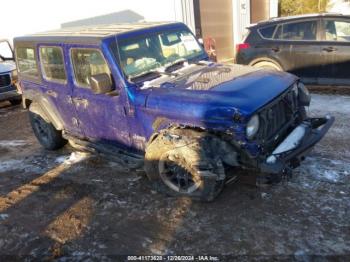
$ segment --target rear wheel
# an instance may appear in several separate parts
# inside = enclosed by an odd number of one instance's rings
[[[225,179],[225,172],[221,161],[210,156],[203,149],[203,144],[199,147],[194,144],[180,147],[176,144],[165,140],[163,136],[159,136],[147,147],[145,158],[145,170],[156,190],[171,196],[186,196],[198,200],[207,202],[213,200],[223,190]]]
[[[267,69],[279,71],[283,71],[283,68],[282,70],[281,66],[274,62],[270,61],[260,61],[262,62],[258,62],[252,65],[255,67]]]
[[[10,99],[9,102],[12,103],[10,104],[14,106],[17,105],[21,104],[22,100],[20,99]]]
[[[58,130],[56,130],[54,126],[50,123],[47,122],[39,115],[29,111],[30,122],[33,129],[35,135],[38,140],[43,147],[49,150],[56,150],[63,147],[67,142],[62,136],[62,132]]]

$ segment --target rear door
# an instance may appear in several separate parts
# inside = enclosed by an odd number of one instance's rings
[[[274,36],[275,40],[279,43],[279,47],[283,52],[288,53],[289,65],[285,70],[297,75],[302,78],[305,82],[316,83],[319,76],[319,70],[321,69],[322,61],[320,57],[321,44],[319,40],[319,19],[317,18],[305,20],[285,23],[279,25]]]
[[[346,85],[350,84],[350,77],[349,73],[350,63],[350,22],[348,19],[334,18],[324,18],[322,21],[322,48],[322,56],[324,60],[322,71],[322,75],[320,78],[320,84],[341,85]]]
[[[278,62],[282,66],[283,70],[288,71],[292,68],[293,64],[292,59],[291,46],[291,42],[285,41],[276,37],[282,25],[277,24],[273,25],[269,25],[258,29],[258,32],[263,41],[259,41],[255,47],[256,56],[260,59],[265,57],[273,60]]]
[[[121,86],[115,86],[116,91],[111,94],[94,94],[91,89],[89,81],[89,77],[98,74],[106,73],[112,78],[112,82],[116,85],[104,55],[98,47],[84,48],[72,46],[69,51],[72,65],[73,79],[72,83],[73,89],[73,99],[78,115],[79,125],[85,137],[96,142],[115,144],[126,147],[130,146],[130,141],[128,123],[126,116],[125,103],[125,98],[121,93]]]
[[[80,130],[78,126],[76,112],[72,100],[72,91],[71,86],[68,85],[66,65],[67,58],[66,60],[62,45],[43,44],[38,46],[39,60],[43,80],[42,88],[45,95],[53,104],[57,110],[64,123],[64,128],[69,132],[76,135],[80,134]]]

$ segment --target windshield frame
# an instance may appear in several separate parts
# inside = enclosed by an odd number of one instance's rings
[[[138,39],[143,36],[146,38],[150,37],[153,35],[158,35],[163,32],[180,31],[186,31],[192,36],[193,36],[196,42],[201,50],[201,53],[187,60],[188,64],[189,63],[205,60],[210,60],[203,46],[198,40],[193,33],[187,26],[182,23],[173,23],[171,24],[159,25],[159,26],[131,31],[118,34],[114,36],[107,41],[107,45],[112,57],[125,81],[130,84],[140,84],[140,82],[133,82],[124,71],[124,70],[120,62],[119,47],[119,43],[124,40],[133,39]]]
[[[6,39],[0,39],[0,43],[7,43],[8,46],[10,51],[11,51],[12,57],[2,57],[0,52],[0,61],[4,61],[2,62],[9,61],[14,61],[14,53],[13,48],[9,41]]]

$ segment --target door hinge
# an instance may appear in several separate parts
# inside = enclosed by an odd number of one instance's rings
[[[73,125],[75,126],[79,126],[79,120],[77,118],[73,117],[72,120]]]

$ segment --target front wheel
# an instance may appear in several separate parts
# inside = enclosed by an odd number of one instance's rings
[[[205,154],[203,149],[193,145],[188,145],[184,147],[177,147],[175,143],[170,143],[164,142],[163,136],[159,137],[148,146],[145,157],[145,170],[156,190],[165,194],[176,197],[183,196],[189,197],[193,199],[208,202],[214,200],[222,190],[224,186],[225,171],[221,161]]]
[[[52,150],[56,150],[63,147],[67,142],[62,136],[62,135],[61,131],[55,129],[55,128],[52,124],[45,121],[41,116],[30,111],[29,112],[29,116],[31,125],[33,129],[34,133],[36,137],[40,143],[45,149]]]

